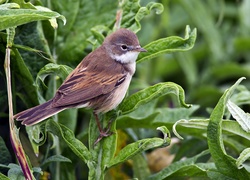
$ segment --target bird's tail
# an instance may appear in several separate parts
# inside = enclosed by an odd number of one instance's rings
[[[52,107],[51,105],[53,100],[50,100],[46,102],[45,103],[34,107],[21,112],[15,115],[14,114],[14,118],[18,121],[22,121],[22,124],[27,125],[33,125],[38,123],[48,118],[61,111],[65,109],[66,108],[60,107]]]

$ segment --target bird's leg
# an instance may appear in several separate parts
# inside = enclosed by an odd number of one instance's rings
[[[113,132],[110,132],[112,121],[112,119],[109,121],[107,127],[103,129],[101,126],[101,123],[100,123],[98,115],[95,113],[93,113],[95,117],[96,122],[99,130],[99,134],[100,133],[97,139],[94,144],[95,145],[100,141],[104,138],[102,137],[107,137],[113,134]]]

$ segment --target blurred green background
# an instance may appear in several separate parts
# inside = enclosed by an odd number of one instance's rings
[[[161,82],[174,82],[182,86],[185,91],[187,103],[200,106],[198,110],[189,119],[199,117],[203,119],[209,118],[211,109],[215,106],[225,89],[229,87],[239,78],[243,76],[248,78],[241,83],[250,89],[250,6],[250,0],[163,0],[158,2],[164,5],[164,12],[158,15],[152,12],[141,21],[141,29],[137,34],[142,46],[158,39],[170,36],[184,36],[185,25],[190,25],[191,29],[197,28],[197,39],[194,48],[186,52],[175,53],[162,55],[156,58],[138,64],[136,73],[133,79],[129,90],[130,94],[154,84]],[[38,54],[24,50],[19,51],[32,76],[20,72],[21,65],[13,62],[13,80],[15,96],[14,103],[16,113],[38,104],[39,99],[33,84],[39,70],[52,60],[58,64],[64,64],[74,68],[94,47],[99,46],[98,42],[93,41],[93,35],[90,30],[97,25],[102,24],[112,29],[118,4],[117,0],[103,1],[70,1],[66,0],[50,1],[41,0],[43,5],[65,16],[68,22],[64,27],[59,20],[59,29],[55,32],[50,26],[48,22],[39,23],[35,22],[18,27],[16,33],[15,43],[27,46],[44,51],[52,59],[48,60]],[[0,66],[0,122],[1,136],[8,142],[8,120],[8,107],[6,103],[7,98],[5,77],[3,66]],[[207,143],[203,140],[189,137],[183,141],[179,148],[173,147],[173,151],[177,152],[176,161],[186,155],[190,157],[207,148]],[[86,142],[87,126],[88,122],[80,120],[89,118],[90,114],[81,108],[78,113],[78,122],[65,122],[75,133],[79,139]],[[78,161],[77,157],[71,154],[69,149],[65,148],[64,153],[76,164],[62,164],[63,169],[76,170],[79,177],[85,177],[88,172],[80,172],[87,166]],[[174,97],[168,96],[160,99],[157,103],[157,107],[179,107]],[[49,99],[54,94],[52,81],[48,78],[44,82],[48,86],[41,90],[45,99]],[[0,54],[1,64],[3,64],[5,49],[3,35],[1,34]],[[152,132],[143,129],[136,133],[145,138]],[[130,163],[123,168],[131,176]],[[152,0],[141,0],[141,6],[147,5]],[[250,111],[249,105],[244,105],[244,111]],[[10,143],[6,145],[11,150]],[[33,2],[39,4],[39,0]],[[64,117],[64,113],[58,116]],[[14,161],[13,155],[10,161]],[[45,151],[42,146],[41,151]]]
[[[200,105],[199,116],[208,116],[205,109],[209,107],[214,107],[223,91],[230,86],[240,77],[244,76],[248,79],[242,83],[248,87],[250,86],[248,78],[250,74],[249,68],[250,58],[250,1],[245,0],[241,1],[235,0],[203,0],[199,1],[195,0],[170,0],[168,1],[164,0],[160,1],[164,6],[165,10],[160,16],[152,15],[142,20],[142,30],[138,33],[141,43],[145,44],[155,39],[172,35],[183,35],[183,28],[187,23],[192,28],[197,27],[197,39],[194,48],[188,52],[168,54],[138,65],[137,77],[142,80],[150,84],[163,81],[170,81],[175,82],[183,87],[185,91],[188,103]]]

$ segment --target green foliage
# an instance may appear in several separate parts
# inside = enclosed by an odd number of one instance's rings
[[[61,18],[66,24],[66,19],[58,13],[54,12],[47,8],[38,6],[33,6],[32,4],[28,3],[17,4],[18,2],[16,3],[7,3],[0,6],[1,11],[0,12],[0,22],[1,20],[0,30],[3,30],[11,27],[15,27],[24,24],[34,21],[43,20],[50,20],[51,24],[53,27],[57,27],[56,23],[54,22],[55,18]]]
[[[230,97],[238,84],[240,83],[243,78],[240,78],[231,88],[227,89],[221,98],[211,114],[209,123],[207,129],[207,134],[209,150],[217,168],[220,172],[221,173],[232,178],[236,179],[249,178],[249,174],[246,170],[245,168],[239,169],[236,166],[236,160],[231,156],[227,155],[223,142],[221,130],[222,118],[223,117],[226,105],[227,102]]]
[[[189,176],[200,177],[205,177],[206,169],[208,166],[210,170],[214,168],[213,165],[209,164],[203,166],[200,164],[196,163],[199,157],[201,157],[209,153],[207,152],[209,151],[205,151],[191,158],[188,158],[182,161],[179,161],[172,164],[168,167],[157,173],[153,175],[146,179],[150,179],[159,180],[164,179],[168,177],[176,177],[174,176],[181,177],[185,177],[186,176],[185,173],[188,172]]]
[[[166,179],[249,179],[250,136],[249,131],[249,106],[250,102],[249,63],[250,54],[249,13],[250,1],[210,1],[184,0],[155,2],[134,0],[117,1],[113,0],[76,0],[72,1],[60,0],[46,1],[2,0],[0,4],[0,60],[4,59],[7,42],[11,47],[11,61],[14,113],[24,110],[44,102],[52,97],[56,90],[71,71],[87,54],[100,45],[106,36],[120,26],[130,29],[137,33],[141,44],[148,52],[139,54],[136,73],[132,80],[128,94],[118,108],[101,116],[103,128],[112,120],[111,130],[113,134],[99,142],[96,146],[93,145],[100,133],[90,110],[80,109],[66,110],[38,125],[19,129],[22,134],[25,129],[29,137],[20,136],[27,156],[30,169],[36,178],[43,177],[49,172],[52,179]],[[11,152],[6,139],[8,132],[2,132],[0,140],[0,179],[24,179],[21,166],[11,163]],[[147,162],[154,161],[147,156],[159,148],[166,148],[169,154],[157,154],[169,158],[171,153],[175,157],[168,167],[161,166],[159,171],[155,171]],[[0,78],[0,114],[2,122],[8,122],[7,88],[5,78]],[[9,28],[15,28],[14,40],[7,40]],[[176,146],[172,133],[180,138]],[[4,69],[0,68],[0,77],[5,75]],[[119,12],[122,16],[121,21],[116,19]],[[6,125],[0,129],[9,129]],[[155,166],[161,163],[156,160]],[[247,77],[243,82],[242,76]]]

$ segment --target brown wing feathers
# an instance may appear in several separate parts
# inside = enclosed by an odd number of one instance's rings
[[[22,123],[27,125],[31,125],[39,122],[65,109],[70,108],[77,106],[82,105],[90,100],[102,95],[109,93],[122,83],[123,83],[126,77],[125,71],[120,63],[112,63],[108,62],[101,63],[97,66],[96,64],[90,62],[89,57],[93,56],[90,53],[77,67],[66,79],[64,83],[60,87],[56,93],[54,98],[45,103],[17,114],[13,117],[18,120],[23,121]],[[94,57],[97,58],[101,58],[100,61],[104,57]],[[114,61],[111,58],[110,61]],[[91,72],[89,68],[93,70]],[[105,58],[107,62],[107,57]],[[112,71],[109,69],[112,68]]]
[[[38,123],[47,118],[50,117],[55,114],[65,109],[62,107],[51,107],[52,101],[51,99],[43,104],[39,105],[27,110],[22,112],[15,115],[14,118],[19,121],[22,121],[22,124],[27,125],[32,125]]]

